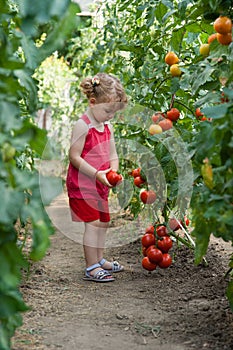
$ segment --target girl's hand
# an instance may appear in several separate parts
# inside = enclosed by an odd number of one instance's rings
[[[110,188],[114,187],[108,182],[106,175],[111,169],[110,167],[109,169],[103,170],[99,170],[96,175],[96,179],[102,183],[103,184],[109,187]]]

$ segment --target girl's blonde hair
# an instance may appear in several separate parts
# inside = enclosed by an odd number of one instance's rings
[[[93,77],[88,77],[83,80],[80,85],[81,89],[88,99],[95,98],[98,103],[103,103],[112,101],[116,102],[120,102],[127,103],[127,97],[125,93],[124,89],[118,78],[117,78],[112,75],[104,73],[98,73]]]

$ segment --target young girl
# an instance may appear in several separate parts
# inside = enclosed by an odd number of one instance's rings
[[[127,102],[127,98],[123,88],[119,80],[113,76],[103,73],[99,73],[92,78],[87,78],[82,81],[81,86],[83,93],[87,96],[89,104],[87,110],[76,123],[73,129],[69,154],[69,158],[70,162],[66,181],[69,199],[72,221],[81,221],[85,223],[85,229],[83,239],[84,256],[86,261],[85,280],[100,282],[109,282],[114,280],[112,273],[121,271],[125,268],[116,261],[110,262],[103,258],[105,240],[105,236],[110,219],[108,203],[108,198],[109,188],[112,187],[108,181],[106,175],[111,169],[117,171],[118,167],[118,158],[114,140],[113,129],[109,121],[113,118],[116,111],[124,108]]]

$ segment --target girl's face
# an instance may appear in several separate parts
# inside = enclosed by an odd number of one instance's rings
[[[90,107],[93,115],[95,119],[99,122],[105,122],[111,120],[114,116],[117,111],[121,109],[122,109],[122,103],[120,102],[106,102],[104,103],[100,103],[90,104]]]

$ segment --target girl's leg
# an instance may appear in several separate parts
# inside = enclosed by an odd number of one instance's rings
[[[98,220],[91,222],[85,223],[85,229],[84,233],[83,242],[84,254],[86,262],[86,267],[88,267],[99,262],[102,259],[103,255],[104,248],[105,242],[105,237],[108,225],[108,223],[103,223]],[[93,274],[101,268],[97,268],[93,270],[92,269],[91,274]]]

